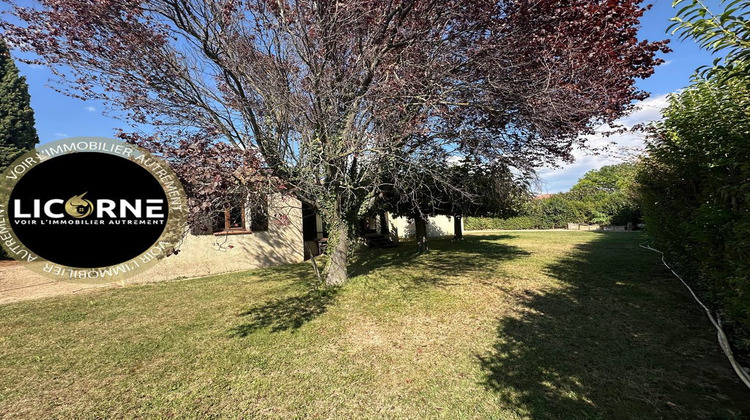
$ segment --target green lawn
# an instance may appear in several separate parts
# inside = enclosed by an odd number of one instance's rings
[[[162,283],[0,306],[0,418],[412,418],[480,419],[531,418],[738,418],[750,413],[750,392],[736,379],[718,347],[712,327],[681,285],[660,265],[657,255],[636,246],[644,237],[631,233],[563,232],[514,232],[468,237],[464,242],[432,241],[432,252],[417,256],[413,243],[361,255],[352,268],[353,279],[341,289],[316,293],[311,287],[311,267],[301,264],[200,279]]]

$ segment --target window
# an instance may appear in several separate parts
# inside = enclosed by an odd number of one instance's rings
[[[245,234],[252,232],[246,228],[246,218],[244,208],[244,206],[234,206],[215,213],[213,219],[213,231],[215,235],[238,234]]]
[[[251,205],[236,205],[214,213],[212,220],[212,230],[215,235],[248,234],[254,232],[268,231],[269,222],[267,198],[262,196],[261,199]]]

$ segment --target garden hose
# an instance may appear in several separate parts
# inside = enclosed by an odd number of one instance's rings
[[[721,347],[733,368],[736,373],[745,385],[750,389],[750,376],[746,370],[737,362],[730,347],[728,340],[721,326],[721,322],[718,313],[715,319],[708,307],[704,305],[691,288],[667,263],[664,256],[664,253],[647,245],[639,244],[641,248],[647,249],[661,254],[662,263],[669,269],[674,276],[678,278],[689,291],[693,297],[705,311],[709,319],[716,329],[719,343]]]

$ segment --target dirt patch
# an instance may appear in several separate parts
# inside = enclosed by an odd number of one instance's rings
[[[0,304],[36,299],[40,298],[81,293],[104,288],[120,287],[120,285],[112,283],[91,285],[68,283],[50,279],[25,268],[21,263],[14,261],[0,261]]]

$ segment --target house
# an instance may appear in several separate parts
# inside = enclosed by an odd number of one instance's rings
[[[224,224],[203,227],[203,229],[192,229],[178,246],[179,253],[169,256],[146,272],[136,276],[134,280],[142,280],[147,277],[149,281],[165,280],[180,277],[195,277],[299,262],[303,261],[302,218],[302,206],[299,200],[291,197],[279,195],[270,195],[267,200],[263,217],[258,217],[249,210],[237,215],[227,213]]]
[[[178,246],[179,253],[169,256],[146,272],[135,276],[136,280],[158,281],[183,277],[195,277],[300,262],[312,255],[319,255],[323,250],[319,247],[324,244],[327,233],[321,217],[311,208],[293,197],[280,195],[269,195],[262,209],[232,209],[214,220],[212,224],[192,229]],[[404,217],[393,217],[385,215],[388,237],[393,243],[397,243],[399,237],[413,237],[415,233],[414,222]],[[428,237],[453,235],[453,218],[446,216],[429,217],[427,225]],[[382,218],[375,217],[363,220],[375,232],[382,232]]]
[[[427,221],[427,238],[434,237],[450,236],[454,235],[454,218],[450,216],[440,215],[430,216]],[[405,217],[390,218],[390,222],[395,228],[401,237],[408,238],[413,238],[415,235],[415,224],[413,220]],[[461,227],[463,231],[463,220],[461,220]]]

